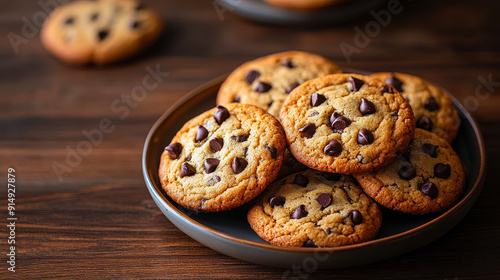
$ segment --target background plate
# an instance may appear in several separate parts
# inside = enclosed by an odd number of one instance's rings
[[[232,210],[218,213],[200,213],[182,208],[168,198],[161,188],[158,176],[158,169],[161,153],[185,122],[207,110],[215,107],[216,94],[221,83],[225,79],[226,75],[205,84],[190,92],[176,103],[159,118],[150,131],[145,142],[142,165],[145,182],[152,197],[160,209],[171,222],[190,237],[207,246],[224,254],[255,263],[279,267],[290,268],[294,265],[324,268],[336,268],[361,265],[386,259],[405,253],[425,245],[443,235],[458,223],[469,211],[478,197],[484,180],[485,160],[484,147],[481,135],[473,119],[459,103],[452,98],[461,118],[462,123],[457,137],[452,146],[460,157],[469,172],[464,193],[456,205],[447,211],[423,216],[409,215],[383,209],[383,222],[381,230],[375,240],[358,244],[335,248],[287,248],[271,245],[262,240],[250,227],[246,219],[246,215],[248,204]]]
[[[234,13],[246,19],[262,23],[281,25],[314,25],[338,23],[344,21],[348,21],[367,14],[372,10],[376,10],[382,7],[387,0],[351,0],[344,3],[336,4],[332,6],[310,11],[305,11],[281,8],[269,4],[261,0],[217,0],[218,4],[226,10]]]

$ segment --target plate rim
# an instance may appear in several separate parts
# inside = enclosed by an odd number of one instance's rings
[[[292,25],[301,26],[318,26],[324,24],[331,24],[345,22],[369,13],[371,10],[378,9],[386,4],[387,0],[357,0],[358,3],[349,3],[349,2],[333,4],[320,8],[311,10],[305,9],[297,9],[280,7],[266,2],[262,0],[255,0],[242,2],[237,0],[215,0],[221,7],[242,18],[251,21],[263,24],[268,24],[280,26]]]
[[[214,229],[199,222],[182,212],[169,201],[164,196],[151,179],[148,170],[148,152],[151,146],[153,137],[157,130],[168,117],[189,101],[198,97],[203,98],[211,95],[206,93],[199,97],[200,93],[221,84],[229,74],[224,74],[202,84],[196,87],[178,100],[165,111],[155,122],[149,131],[144,144],[142,158],[142,166],[143,176],[148,189],[151,195],[155,201],[161,201],[168,211],[174,214],[178,218],[190,223],[190,225],[222,239],[262,249],[284,252],[303,253],[315,253],[322,252],[329,253],[345,251],[367,247],[395,241],[405,238],[436,225],[440,221],[450,217],[457,212],[471,200],[476,198],[481,190],[484,179],[486,167],[486,159],[484,143],[482,134],[475,120],[470,114],[457,100],[454,96],[445,91],[452,100],[454,105],[459,108],[461,112],[470,124],[474,132],[474,138],[478,141],[480,164],[477,177],[468,193],[464,196],[452,207],[426,223],[400,233],[356,244],[337,247],[314,248],[300,247],[284,247],[250,240],[234,236]],[[211,247],[201,242],[205,246]],[[190,235],[183,231],[185,234]]]

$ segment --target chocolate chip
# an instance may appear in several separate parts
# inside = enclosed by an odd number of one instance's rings
[[[234,173],[237,174],[241,173],[247,166],[248,164],[247,160],[243,159],[245,158],[236,157],[234,157],[231,163],[231,167]]]
[[[186,162],[184,162],[181,166],[180,176],[183,177],[187,176],[191,176],[195,174],[196,173],[196,169],[192,166]]]
[[[426,182],[420,186],[420,191],[425,195],[431,198],[432,199],[436,198],[438,195],[438,190],[435,184],[431,182]]]
[[[390,87],[386,85],[382,87],[381,90],[382,93],[392,93],[390,94],[394,93]]]
[[[289,68],[293,68],[294,66],[290,58],[283,58],[281,61],[281,65],[285,66]]]
[[[238,96],[234,96],[233,98],[233,102],[236,103],[240,103],[241,101],[240,97]]]
[[[449,164],[437,163],[434,167],[434,175],[439,178],[445,179],[449,178],[449,177],[451,173],[451,168]]]
[[[331,128],[335,131],[333,132],[341,133],[346,127],[350,125],[350,121],[345,117],[335,112],[330,116]]]
[[[433,158],[436,158],[437,156],[437,150],[438,146],[428,143],[423,143],[421,147],[424,152]]]
[[[320,205],[324,208],[325,208],[331,204],[332,200],[331,196],[327,193],[322,193],[318,195],[316,199]]]
[[[392,114],[393,117],[398,117],[399,111],[398,109],[397,109],[393,111]]]
[[[210,184],[214,184],[221,181],[221,180],[220,176],[216,175],[217,176],[214,176],[208,179],[207,183]]]
[[[180,143],[176,142],[165,147],[165,149],[167,152],[170,159],[177,159],[182,150],[182,146]]]
[[[138,28],[140,26],[140,22],[138,21],[133,21],[131,24],[131,28],[134,29]]]
[[[304,241],[303,247],[317,247],[313,240],[308,239],[305,243]]]
[[[359,91],[362,86],[363,86],[364,82],[364,81],[361,80],[353,77],[349,77],[348,80],[350,84],[350,91],[353,92]]]
[[[434,111],[438,110],[440,107],[435,98],[433,97],[429,97],[424,104],[424,108],[431,112]]]
[[[301,174],[296,174],[295,178],[294,179],[293,183],[298,185],[302,187],[307,187],[308,183],[309,183],[309,179],[305,176]]]
[[[249,136],[248,135],[244,135],[234,136],[234,135],[230,137],[230,139],[235,140],[238,142],[243,142],[247,140]]]
[[[320,114],[319,113],[318,111],[313,111],[310,115],[310,117],[312,117]]]
[[[198,211],[202,211],[205,203],[206,203],[207,199],[203,198],[202,198],[200,202],[200,205],[198,207]]]
[[[224,107],[219,105],[217,108],[216,112],[214,113],[214,117],[217,123],[220,125],[228,118],[229,118],[230,114],[228,110]]]
[[[96,21],[99,17],[99,14],[98,13],[95,13],[91,14],[90,20],[92,21]]]
[[[317,93],[314,93],[311,98],[311,103],[310,101],[311,106],[315,107],[321,105],[324,101],[325,103],[326,99],[325,96]]]
[[[270,146],[267,143],[263,146],[265,150],[266,149],[270,152],[271,156],[272,159],[276,159],[277,155],[277,149],[274,147]]]
[[[245,79],[248,84],[252,84],[259,76],[260,78],[260,72],[259,72],[255,70],[251,70],[247,72],[245,76]]]
[[[327,180],[330,181],[336,181],[340,180],[341,176],[340,174],[334,173],[330,173],[324,172],[320,174]]]
[[[300,85],[300,83],[296,82],[294,82],[285,89],[287,94],[288,94],[294,89]]]
[[[351,210],[346,216],[346,218],[351,220],[355,226],[356,225],[361,224],[363,222],[363,218],[361,213],[357,210]]]
[[[270,207],[281,206],[286,202],[286,199],[284,197],[280,196],[274,196],[269,199],[269,203]]]
[[[410,180],[416,177],[416,171],[414,167],[410,165],[404,165],[399,169],[398,173],[400,178],[404,180]]]
[[[99,31],[97,35],[98,35],[99,42],[100,41],[101,41],[105,39],[109,34],[110,33],[106,30],[102,30],[100,31]]]
[[[74,22],[74,18],[72,17],[68,17],[70,18],[66,18],[66,20],[64,22],[65,25],[72,25]]]
[[[333,230],[331,228],[327,228],[325,231],[326,234],[329,235],[333,233]]]
[[[405,162],[410,162],[410,158],[411,154],[409,150],[410,149],[408,149],[404,151],[400,156],[401,159],[407,161]]]
[[[309,213],[305,210],[305,206],[303,205],[299,205],[294,211],[291,217],[293,219],[299,219],[307,216],[308,214]]]
[[[360,111],[362,115],[366,115],[375,113],[376,109],[375,110],[375,105],[370,101],[364,98],[362,98],[361,101],[361,103],[359,107],[359,111]]]
[[[243,151],[244,153],[245,158],[247,156],[248,148],[249,147],[245,147]]]
[[[312,123],[311,123],[306,124],[306,125],[299,129],[299,131],[302,137],[310,138],[315,134],[316,130],[316,126]]]
[[[220,160],[215,158],[207,158],[206,160],[205,158],[204,164],[205,170],[207,174],[210,173],[211,173],[216,169],[220,162]]]
[[[390,77],[385,80],[386,83],[392,86],[398,91],[401,93],[403,91],[402,87],[403,83],[402,81],[398,79],[392,74]]]
[[[328,142],[328,143],[324,148],[323,150],[326,155],[331,156],[335,156],[339,155],[342,151],[342,146],[339,141],[335,140],[332,140]]]
[[[254,89],[254,91],[258,92],[259,93],[265,93],[269,91],[272,87],[270,84],[263,82],[259,81],[256,85]]]
[[[374,137],[370,130],[365,129],[363,128],[358,131],[357,139],[357,143],[361,145],[367,145],[373,143],[374,139]]]
[[[198,125],[197,128],[197,133],[195,139],[196,142],[200,142],[201,141],[207,137],[209,133],[207,129],[204,127],[200,125]]]
[[[185,160],[189,162],[192,158],[192,155],[191,154],[187,156]]]
[[[212,150],[216,151],[220,151],[222,149],[223,145],[223,139],[221,138],[214,138],[210,140],[209,145],[210,146]]]
[[[416,125],[417,128],[425,129],[426,130],[431,131],[433,126],[432,120],[428,117],[426,116],[422,116],[417,120]]]

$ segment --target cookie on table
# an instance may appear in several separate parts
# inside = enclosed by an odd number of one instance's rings
[[[366,193],[383,206],[395,210],[412,214],[424,214],[441,211],[451,207],[457,200],[463,192],[465,184],[465,171],[459,158],[452,148],[446,141],[435,134],[422,129],[416,128],[415,137],[404,154],[391,164],[379,170],[370,173],[354,175]]]
[[[454,140],[458,132],[460,121],[458,114],[450,97],[435,86],[424,80],[418,77],[401,73],[394,73],[385,72],[381,73],[376,73],[370,76],[383,81],[393,86],[409,101],[414,113],[417,127],[423,129],[430,131],[445,139],[450,143]]]
[[[332,247],[349,245],[374,239],[381,227],[382,217],[379,207],[370,197],[366,195],[353,179],[349,176],[322,172],[314,170],[309,170],[291,175],[270,185],[256,201],[250,209],[247,216],[251,228],[263,239],[272,244],[290,247]]]
[[[284,132],[277,119],[265,111],[255,106],[234,103],[212,109],[190,120],[180,129],[162,154],[159,170],[159,176],[162,187],[169,197],[182,206],[189,209],[202,212],[213,212],[231,209],[241,205],[259,195],[265,187],[275,179],[282,163],[284,151],[286,147]]]
[[[329,6],[333,4],[345,2],[347,0],[264,0],[264,1],[276,6],[284,8],[303,10],[309,10],[321,8]]]
[[[286,100],[280,114],[281,122],[285,130],[290,150],[296,159],[311,168],[327,172],[335,173],[350,174],[372,171],[390,163],[405,150],[413,137],[415,126],[414,118],[410,106],[403,96],[385,83],[365,76],[353,74],[334,74],[309,81],[294,89]]]
[[[239,103],[255,105],[268,111],[276,117],[278,117],[282,105],[291,90],[300,84],[308,80],[329,74],[342,72],[337,65],[323,57],[310,53],[295,51],[289,51],[270,55],[247,62],[235,69],[226,79],[221,86],[217,96],[217,104],[222,105],[234,102]]]
[[[59,59],[68,63],[77,64],[107,64],[131,57],[153,44],[160,35],[162,28],[160,17],[156,12],[133,0],[101,0],[99,1],[76,1],[60,6],[52,12],[44,24],[41,31],[41,40],[46,49]]]

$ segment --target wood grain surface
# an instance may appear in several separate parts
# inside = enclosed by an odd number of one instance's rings
[[[482,193],[470,213],[452,230],[427,246],[393,259],[360,267],[294,273],[290,279],[500,279],[500,163],[500,22],[498,18],[500,2],[483,0],[401,1],[402,12],[392,15],[387,25],[376,32],[347,59],[340,47],[341,42],[356,46],[357,30],[363,30],[376,20],[369,14],[348,22],[329,26],[292,28],[262,25],[241,19],[212,1],[193,0],[143,1],[160,13],[167,26],[159,42],[145,54],[132,60],[105,67],[74,67],[59,62],[46,52],[39,41],[39,26],[45,12],[40,4],[58,1],[1,1],[0,5],[0,173],[2,178],[0,229],[1,279],[282,279],[286,270],[248,263],[216,252],[193,240],[175,227],[158,209],[147,191],[141,172],[141,154],[146,135],[157,118],[188,91],[216,77],[229,72],[245,61],[264,55],[285,50],[304,50],[324,55],[344,68],[372,71],[399,71],[421,76],[447,89],[473,114],[483,133],[487,155],[487,178]],[[14,167],[16,178],[15,236],[16,273],[8,271],[8,253],[7,170]],[[134,91],[152,71],[162,72],[151,89],[140,95]]]

